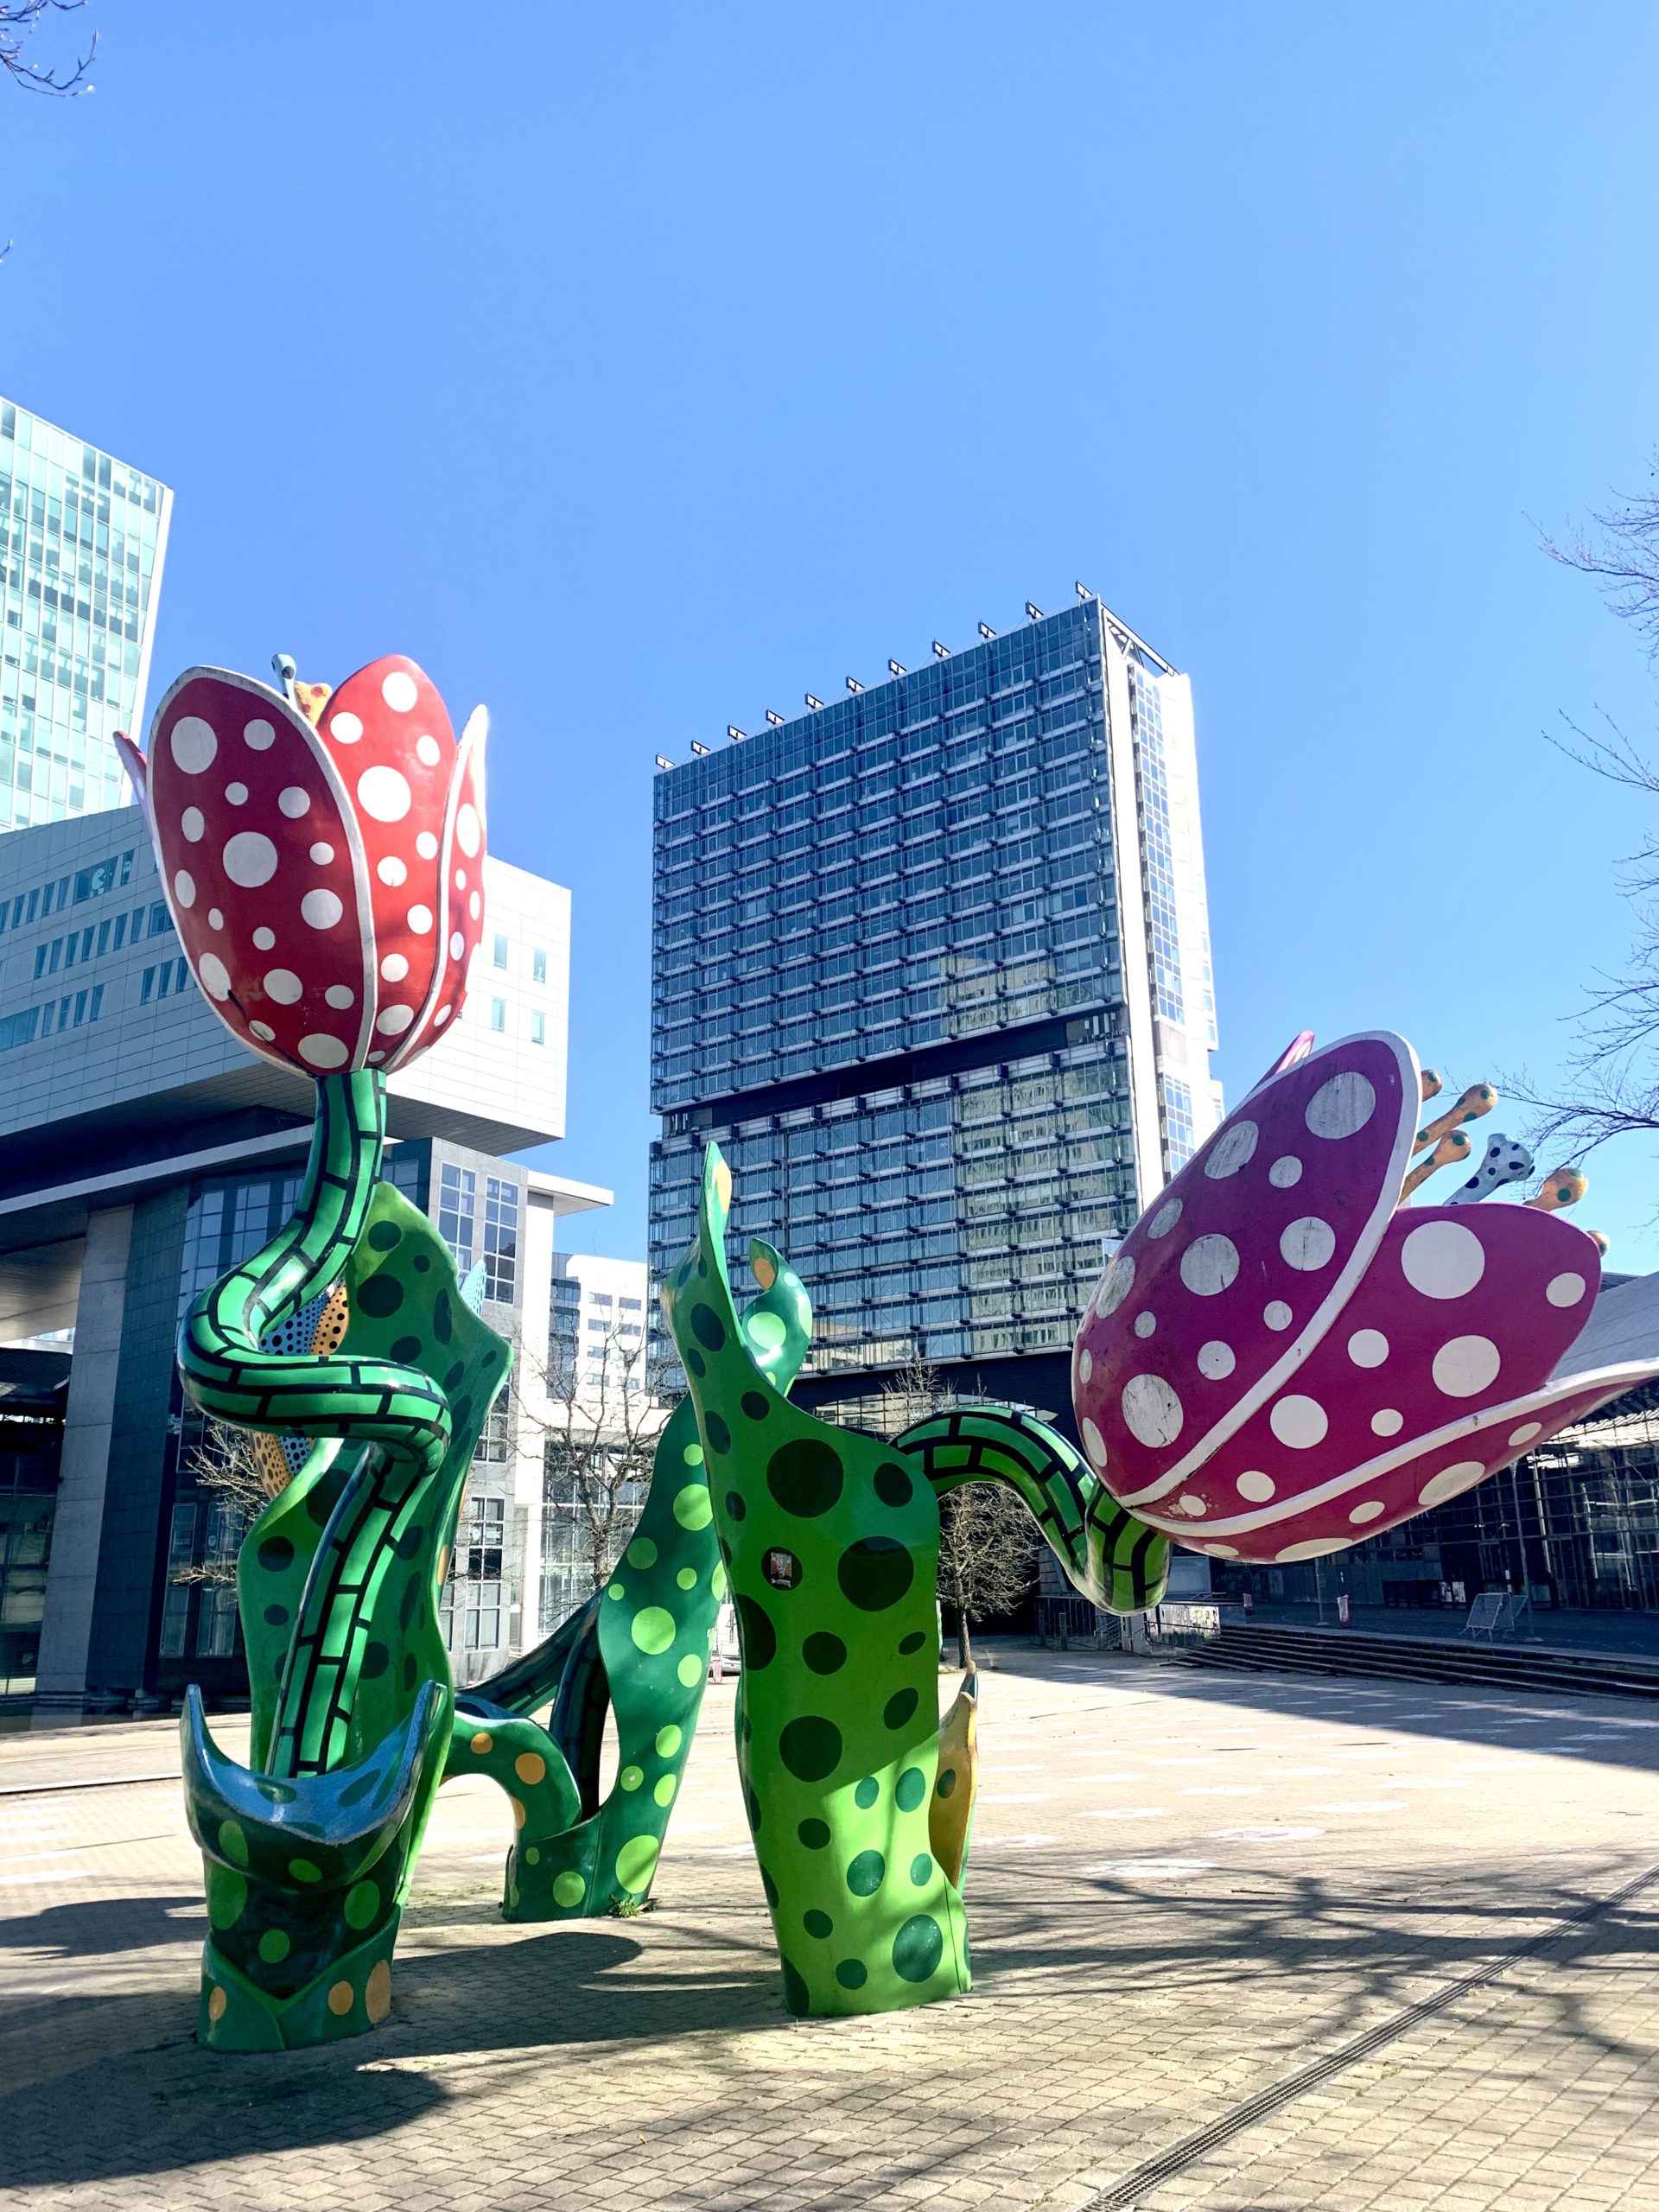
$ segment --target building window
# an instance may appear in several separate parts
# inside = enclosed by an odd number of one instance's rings
[[[464,1277],[474,1265],[476,1240],[475,1215],[476,1178],[474,1171],[445,1162],[441,1167],[438,1226],[441,1236],[451,1251],[460,1274]]]
[[[548,962],[546,950],[534,947],[531,957],[531,969],[532,982],[544,985],[547,980]]]
[[[486,1179],[484,1259],[486,1271],[486,1296],[499,1303],[512,1303],[516,1291],[516,1250],[519,1207],[519,1188],[513,1181],[489,1176]]]
[[[505,934],[496,933],[493,940],[493,963],[497,969],[505,969],[508,965],[508,939]]]
[[[474,1463],[502,1465],[507,1460],[509,1450],[509,1394],[503,1389],[493,1405],[474,1452]]]
[[[506,1009],[505,1001],[493,997],[491,1001],[490,1024],[493,1033],[505,1033]]]
[[[533,1009],[530,1015],[530,1040],[532,1044],[539,1046],[545,1043],[545,1014],[541,1009]]]

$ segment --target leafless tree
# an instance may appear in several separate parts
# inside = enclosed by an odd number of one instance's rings
[[[671,1408],[664,1387],[664,1363],[654,1359],[643,1342],[624,1337],[620,1325],[613,1325],[601,1344],[579,1347],[572,1353],[555,1343],[546,1349],[520,1344],[512,1369],[520,1442],[539,1437],[559,1503],[571,1512],[581,1533],[585,1560],[595,1591],[606,1586],[644,1505],[658,1436]]]
[[[286,1485],[291,1470],[274,1437],[236,1427],[209,1419],[185,1463],[185,1471],[211,1500],[210,1538],[203,1561],[175,1569],[172,1580],[234,1586],[237,1553],[242,1534]]]
[[[98,48],[98,34],[94,31],[84,54],[62,67],[47,67],[29,59],[28,46],[47,16],[79,11],[86,0],[0,0],[0,67],[23,89],[47,96],[73,97],[92,90],[89,75]]]
[[[1611,1138],[1637,1132],[1659,1133],[1659,833],[1649,833],[1621,861],[1623,889],[1634,917],[1632,944],[1623,969],[1597,974],[1580,1014],[1580,1040],[1557,1083],[1535,1083],[1524,1070],[1504,1077],[1508,1095],[1534,1109],[1537,1118],[1529,1134],[1535,1144],[1551,1143],[1576,1162]],[[1595,579],[1615,614],[1630,624],[1643,641],[1650,663],[1659,663],[1659,493],[1629,496],[1591,518],[1592,528],[1545,543],[1552,557]],[[1580,766],[1648,801],[1659,801],[1659,770],[1611,720],[1590,731],[1568,719],[1552,743]]]

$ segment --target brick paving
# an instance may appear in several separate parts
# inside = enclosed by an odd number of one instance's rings
[[[659,1910],[637,1919],[510,1929],[496,1917],[505,1802],[474,1781],[443,1791],[399,1948],[391,2021],[360,2041],[282,2058],[213,2056],[193,2044],[200,1872],[171,1782],[0,1797],[0,2183],[7,2207],[346,2208],[568,2207],[574,2212],[843,2212],[878,2206],[1076,2212],[1249,2098],[1659,1864],[1659,1713],[1618,1700],[1190,1671],[1152,1662],[1003,1650],[984,1694],[982,1794],[969,1885],[978,1984],[968,2000],[874,2019],[795,2024],[785,2015],[729,1752],[730,1689],[713,1689],[658,1879]],[[1128,2199],[1148,2212],[1434,2207],[1440,2212],[1659,2206],[1659,1876],[1652,1884],[1221,2141]],[[0,1785],[156,1774],[177,1764],[173,1731],[163,1725],[0,1737]]]

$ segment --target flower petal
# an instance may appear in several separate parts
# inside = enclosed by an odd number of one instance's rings
[[[480,706],[468,719],[455,760],[454,779],[446,804],[441,843],[436,929],[436,959],[429,987],[404,1040],[387,1058],[388,1069],[403,1067],[441,1037],[462,1009],[467,972],[482,936],[486,909],[484,883],[486,833],[484,793],[484,756],[487,729],[486,711]]]
[[[188,670],[168,689],[152,720],[148,761],[148,810],[170,912],[192,970],[219,1014],[251,1052],[309,1074],[362,1064],[368,1041],[364,994],[373,968],[361,843],[337,778],[316,734],[281,694],[248,677],[217,669]]]
[[[1382,1033],[1346,1039],[1285,1065],[1252,1093],[1138,1220],[1107,1273],[1078,1332],[1073,1393],[1082,1434],[1099,1439],[1090,1456],[1114,1495],[1133,1506],[1175,1489],[1289,1380],[1351,1299],[1390,1221],[1408,1154],[1420,1100],[1416,1060],[1402,1038]]]

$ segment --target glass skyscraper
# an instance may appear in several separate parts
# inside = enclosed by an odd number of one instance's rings
[[[0,575],[3,580],[4,628],[0,671],[0,831],[95,813],[123,804],[129,793],[111,738],[119,728],[141,740],[156,600],[161,583],[172,495],[166,486],[12,403],[0,401]]]
[[[941,1364],[1064,1350],[1099,1274],[1103,1249],[1221,1118],[1207,1057],[1217,1040],[1188,682],[1093,598],[919,667],[658,772],[654,787],[653,1101],[663,1130],[652,1147],[650,1257],[653,1274],[674,1265],[692,1233],[701,1151],[717,1140],[734,1173],[734,1240],[761,1233],[780,1244],[806,1282],[816,1305],[815,1368],[869,1371],[919,1357]]]

